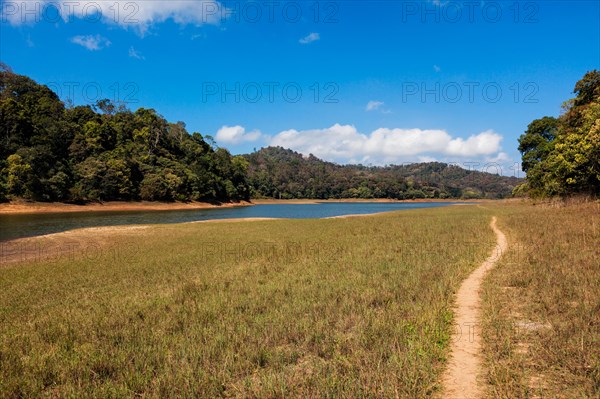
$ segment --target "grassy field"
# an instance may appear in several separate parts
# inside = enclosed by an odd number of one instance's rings
[[[499,226],[509,237],[509,250],[487,277],[484,288],[484,330],[490,398],[600,398],[600,204],[589,203],[569,206],[531,205],[515,205],[493,206],[493,212],[499,216]]]
[[[85,256],[59,256],[0,266],[0,391],[3,397],[323,397],[385,397],[420,398],[436,395],[450,336],[452,295],[463,279],[488,255],[494,244],[490,210],[473,205],[408,211],[362,218],[322,220],[293,220],[153,226],[125,236],[116,233],[109,241],[95,247],[93,234],[87,238]]]
[[[390,397],[415,398],[439,396],[439,380],[448,351],[453,293],[463,279],[489,254],[495,239],[488,225],[492,214],[498,217],[498,227],[508,235],[509,249],[484,281],[483,333],[489,398],[600,398],[600,209],[597,203],[563,206],[510,202],[389,213],[363,218],[186,224],[115,230],[93,229],[70,235],[35,239],[19,249],[31,255],[50,242],[49,250],[24,262],[3,262],[0,256],[0,397]]]

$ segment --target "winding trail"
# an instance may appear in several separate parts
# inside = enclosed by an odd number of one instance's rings
[[[496,227],[496,217],[493,216],[490,226],[496,235],[496,246],[490,255],[462,284],[457,294],[454,323],[455,327],[451,342],[451,353],[449,363],[442,377],[442,397],[450,399],[482,399],[485,393],[484,384],[481,380],[481,336],[480,332],[481,310],[481,304],[480,291],[483,280],[488,270],[494,267],[508,246],[506,235]]]

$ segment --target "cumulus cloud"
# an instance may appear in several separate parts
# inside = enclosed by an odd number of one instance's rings
[[[80,35],[71,38],[71,42],[79,45],[91,51],[97,51],[102,49],[111,45],[111,42],[107,39],[99,35],[88,35],[84,36]]]
[[[299,40],[299,43],[303,44],[307,44],[320,40],[320,34],[318,33],[314,33],[314,32],[304,37]]]
[[[132,46],[131,46],[128,53],[129,55],[129,57],[134,58],[140,60],[145,60],[145,57],[138,51]]]
[[[239,144],[243,142],[251,142],[260,139],[262,135],[260,131],[256,130],[248,132],[241,126],[238,125],[234,126],[224,126],[218,130],[216,136],[216,140],[223,143],[228,144]]]
[[[473,154],[482,155],[490,155],[498,152],[500,148],[500,142],[503,138],[496,133],[490,130],[489,130],[476,135],[472,136],[465,140],[458,138],[451,140],[446,147],[446,154],[456,156],[467,157]]]
[[[369,101],[366,106],[365,109],[367,111],[371,111],[379,109],[383,104],[384,106],[384,102],[378,101]]]
[[[139,30],[143,33],[153,24],[171,20],[180,25],[195,24],[193,25],[217,24],[229,15],[229,11],[219,2],[212,0],[199,0],[195,1],[181,0],[132,2],[123,0],[107,1],[97,1],[41,0],[23,0],[18,2],[10,2],[2,7],[2,20],[14,25],[33,24],[41,22],[57,23],[60,19],[68,21],[74,18],[82,19],[88,22],[101,22],[118,25],[126,28],[131,27]]]
[[[444,130],[401,129],[379,128],[368,134],[361,133],[354,126],[336,124],[328,128],[298,131],[294,129],[283,131],[271,138],[270,145],[289,148],[304,154],[311,154],[327,160],[342,163],[351,163],[355,162],[381,164],[451,158],[464,159],[482,159],[486,157],[500,157],[501,144],[502,136],[490,130],[466,138],[454,137]]]

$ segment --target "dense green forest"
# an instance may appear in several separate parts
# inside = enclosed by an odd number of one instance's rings
[[[509,196],[515,187],[521,183],[520,179],[475,171],[441,163],[428,163],[380,167],[356,165],[338,165],[280,148],[266,148],[246,156],[233,156],[225,149],[217,147],[210,136],[188,133],[183,122],[169,123],[154,110],[141,108],[134,112],[103,99],[92,106],[67,107],[49,88],[5,68],[0,71],[0,200],[23,198],[28,200],[75,202],[121,200],[206,201],[246,200],[252,197],[291,198],[383,198],[406,199],[431,198],[501,198]]]
[[[514,177],[504,177],[494,174],[470,170],[457,166],[437,162],[412,164],[399,166],[373,167],[358,165],[340,165],[323,161],[311,155],[307,157],[293,151],[277,147],[269,147],[244,156],[249,163],[248,180],[252,187],[253,196],[273,198],[314,198],[318,199],[341,198],[382,198],[405,199],[434,198],[503,198],[511,195],[512,190],[523,181]]]
[[[216,201],[245,200],[253,197],[294,198],[387,198],[404,199],[427,198],[501,198],[509,195],[520,180],[465,169],[440,163],[413,164],[405,166],[369,167],[358,165],[338,165],[279,148],[266,148],[246,156],[233,156],[225,149],[216,147],[210,137],[204,137],[198,133],[188,134],[184,122],[170,123],[153,110],[141,108],[134,112],[104,100],[92,106],[66,107],[54,92],[28,78],[5,70],[0,71],[0,121],[2,142],[0,148],[0,200],[23,198],[28,200],[77,202],[119,200],[195,200]]]
[[[0,74],[0,200],[15,198],[43,201],[68,201],[77,202],[111,200],[190,200],[223,201],[248,199],[250,193],[246,178],[247,164],[243,157],[230,155],[227,150],[215,147],[211,141],[198,133],[188,134],[183,122],[169,123],[154,110],[141,108],[134,112],[118,107],[106,100],[100,101],[94,106],[65,107],[56,94],[47,87],[36,83],[27,77],[15,74],[5,68]]]
[[[527,174],[527,182],[516,189],[515,194],[527,193],[534,197],[567,196],[577,194],[597,196],[600,192],[600,71],[594,70],[587,73],[575,86],[574,91],[576,97],[564,103],[562,116],[556,118],[547,116],[533,121],[519,140],[519,150],[522,154],[522,168]]]

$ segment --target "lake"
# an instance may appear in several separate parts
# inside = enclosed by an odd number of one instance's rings
[[[146,224],[164,224],[181,223],[206,220],[242,218],[256,218],[260,217],[301,219],[302,218],[321,218],[357,214],[371,214],[390,211],[438,207],[450,205],[457,202],[392,203],[380,202],[358,202],[354,203],[340,202],[310,204],[261,204],[250,206],[188,210],[156,211],[116,211],[31,214],[0,215],[0,241],[4,241],[18,238],[36,236],[87,227]]]

